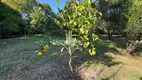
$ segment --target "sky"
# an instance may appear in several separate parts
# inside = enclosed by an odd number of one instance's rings
[[[57,8],[58,6],[57,5],[55,6],[52,5],[54,4],[59,4],[59,9],[60,8],[63,9],[65,4],[67,0],[61,0],[59,1],[61,2],[57,3],[56,0],[36,0],[41,3],[45,3],[49,4],[51,8],[53,11],[53,12],[58,13],[58,9]]]

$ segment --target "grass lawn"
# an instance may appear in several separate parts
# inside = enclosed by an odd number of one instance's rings
[[[60,53],[60,51],[61,47],[57,46],[51,46],[48,52],[42,56],[41,57],[37,56],[36,50],[38,50],[41,43],[44,44],[51,40],[56,39],[62,39],[61,37],[57,36],[48,37],[36,36],[31,36],[26,38],[22,37],[20,38],[4,39],[0,40],[0,80],[80,80],[80,76],[86,80],[136,80],[140,80],[141,77],[142,79],[142,58],[140,57],[134,56],[118,55],[125,50],[121,48],[111,41],[106,41],[106,40],[99,42],[96,43],[97,55],[95,56],[91,56],[85,52],[75,51],[74,55],[73,56],[73,64],[77,72],[77,73],[74,74],[69,71],[68,63],[68,59],[67,52],[63,50],[63,53]]]

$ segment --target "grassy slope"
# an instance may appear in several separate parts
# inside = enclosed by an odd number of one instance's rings
[[[49,51],[44,56],[38,57],[36,52],[35,52],[38,48],[39,50],[40,41],[44,41],[42,42],[45,43],[49,41],[49,38],[43,37],[32,37],[26,38],[22,37],[24,38],[10,39],[0,40],[0,52],[1,50],[0,57],[0,80],[59,80],[68,79],[68,77],[71,77],[70,79],[68,80],[75,80],[73,79],[77,77],[73,77],[75,76],[74,75],[69,73],[68,68],[69,67],[65,67],[66,65],[66,63],[60,61],[64,61],[67,62],[64,56],[61,57],[59,53],[59,47],[50,47]],[[58,38],[55,36],[56,37],[51,37],[54,39]],[[69,75],[66,75],[67,74]]]
[[[120,48],[123,47],[124,47],[125,44],[121,37],[120,39],[116,38],[112,40],[114,41],[105,40],[100,42],[96,44],[96,49],[98,54],[91,60],[86,61],[82,64],[80,68],[81,68],[80,72],[85,79],[88,80],[92,79],[103,80],[140,80],[142,77],[142,58],[137,56],[132,56],[127,54],[124,48]],[[141,50],[139,50],[139,54],[142,54]],[[104,38],[106,39],[103,35],[103,37],[101,36],[104,40]],[[142,46],[138,47],[141,49],[142,47]],[[123,42],[120,42],[121,41]]]
[[[60,48],[61,47],[50,47],[49,52],[47,52],[44,56],[40,57],[37,56],[35,51],[39,48],[40,43],[38,42],[43,41],[43,43],[49,42],[49,38],[45,37],[31,37],[27,38],[22,38],[12,39],[0,40],[0,52],[1,50],[0,57],[0,80],[78,80],[79,78],[75,75],[70,73],[68,69],[67,57],[68,56],[59,54]],[[115,55],[111,53],[119,53],[124,50],[123,49],[116,47],[116,44],[106,41],[101,41],[104,43],[98,43],[96,44],[97,50],[97,55],[93,57],[91,57],[87,54],[84,52],[77,51],[74,53],[73,60],[74,66],[76,65],[77,68],[80,73],[84,71],[89,73],[88,79],[91,78],[96,78],[96,74],[98,74],[97,78],[99,79],[101,77],[108,80],[110,79],[115,80],[139,80],[142,75],[142,59],[138,57],[125,56]],[[59,37],[55,36],[51,38],[55,39],[59,39]],[[99,75],[99,70],[100,72],[102,69],[102,71]],[[62,52],[66,53],[66,51]]]

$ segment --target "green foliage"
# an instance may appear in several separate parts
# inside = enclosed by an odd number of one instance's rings
[[[85,0],[81,2],[72,1],[68,1],[65,6],[64,9],[64,10],[59,9],[59,12],[58,19],[55,19],[56,22],[61,28],[65,33],[67,35],[70,30],[74,33],[71,35],[77,38],[78,38],[84,42],[83,46],[82,47],[88,51],[90,48],[93,49],[95,47],[93,42],[99,38],[94,34],[94,27],[96,23],[97,22],[99,17],[101,14],[96,8],[92,8],[91,5],[90,0]],[[98,13],[98,17],[97,15]]]
[[[10,36],[15,35],[16,36],[17,35],[21,35],[23,32],[22,31],[24,28],[25,23],[23,19],[22,18],[22,17],[18,12],[6,5],[0,2],[0,9],[1,7],[0,12],[0,37],[6,37],[4,38],[8,37],[12,37]]]
[[[55,0],[58,2],[60,2],[60,0]]]
[[[50,32],[52,33],[53,30],[57,31],[55,30],[57,30],[57,26],[54,21],[53,18],[57,17],[56,16],[52,11],[52,10],[48,4],[42,4],[35,0],[10,0],[11,1],[7,0],[2,0],[2,2],[14,9],[20,13],[18,14],[21,14],[25,20],[26,24],[26,26],[24,30],[22,31],[26,34],[24,35],[29,34],[38,34],[36,33],[46,34]]]
[[[132,4],[128,9],[129,9],[127,16],[128,21],[126,26],[127,26],[125,30],[124,31],[126,35],[125,36],[127,43],[127,49],[130,53],[131,52],[141,43],[142,33],[142,14],[141,16],[142,10],[142,1],[140,0],[135,0],[137,1],[134,0]]]
[[[43,32],[42,30],[43,26],[42,28],[43,25],[42,22],[46,22],[47,18],[46,14],[45,13],[40,6],[35,6],[34,5],[33,10],[30,14],[31,21],[30,22],[32,26],[33,29],[37,32]]]
[[[60,31],[58,26],[56,24],[54,20],[54,18],[58,17],[56,15],[52,10],[48,4],[42,4],[42,11],[46,12],[45,13],[45,15],[42,15],[46,17],[42,17],[40,18],[45,18],[39,23],[43,23],[41,24],[40,25],[40,30],[43,31],[44,34],[50,34],[48,33],[52,34],[56,34],[60,32],[58,31]]]
[[[94,34],[94,26],[98,20],[99,16],[102,15],[96,8],[93,8],[91,2],[90,4],[90,0],[85,0],[81,2],[77,2],[76,0],[71,0],[73,1],[68,1],[65,5],[64,10],[62,10],[58,8],[59,12],[58,16],[55,20],[56,23],[60,26],[61,30],[65,32],[66,37],[66,41],[65,39],[64,43],[59,43],[64,47],[62,48],[61,49],[61,53],[65,48],[68,51],[69,55],[69,66],[71,71],[73,72],[72,61],[72,55],[75,50],[78,49],[82,50],[83,49],[87,50],[91,56],[94,56],[96,53],[94,43],[98,38],[98,36]],[[83,42],[81,43],[77,43],[81,41]],[[51,44],[55,44],[57,43],[53,43]],[[76,38],[71,38],[74,37]]]
[[[102,18],[101,25],[100,23],[101,27],[99,25],[98,29],[102,29],[108,36],[109,39],[111,39],[112,35],[115,33],[119,34],[121,31],[122,30],[124,29],[124,26],[122,26],[122,22],[123,24],[124,22],[121,15],[122,9],[122,7],[123,1],[119,0],[109,0],[107,1],[103,0],[99,0],[98,3],[99,6],[98,7],[99,11],[101,11],[103,15]]]

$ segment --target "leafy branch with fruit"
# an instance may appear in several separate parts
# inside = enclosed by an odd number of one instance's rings
[[[94,42],[99,39],[97,35],[95,35],[93,31],[94,31],[95,27],[94,29],[95,26],[94,26],[99,19],[102,14],[96,9],[97,8],[92,7],[92,3],[90,3],[90,0],[84,0],[83,2],[69,1],[66,4],[64,10],[59,9],[58,19],[57,17],[55,20],[55,21],[62,31],[65,32],[66,38],[67,39],[62,42],[55,41],[57,42],[51,41],[50,45],[51,44],[55,45],[59,45],[59,44],[63,46],[63,48],[61,48],[61,53],[65,48],[68,51],[69,55],[69,66],[72,73],[74,71],[72,65],[72,55],[74,51],[78,49],[80,50],[84,50],[86,51],[92,56],[96,55],[96,51],[95,44]],[[39,57],[42,53],[44,53],[48,50],[49,46],[48,45],[44,45],[46,46],[43,46],[40,52],[38,52]],[[83,43],[78,43],[78,42],[82,42]]]

